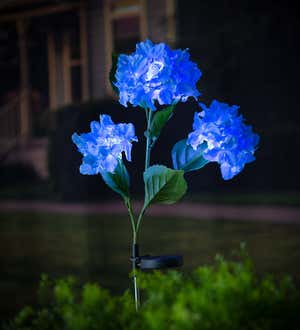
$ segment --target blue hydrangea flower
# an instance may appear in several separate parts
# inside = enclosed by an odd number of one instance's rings
[[[100,115],[100,122],[92,121],[90,125],[91,129],[91,132],[79,135],[75,132],[72,136],[73,142],[77,145],[78,149],[83,155],[83,161],[80,167],[80,174],[94,175],[105,171],[113,173],[118,164],[118,160],[122,158],[122,152],[124,152],[128,161],[131,161],[131,156],[132,142],[138,141],[135,132],[134,125],[130,123],[128,124],[122,123],[118,124],[114,124],[110,116],[108,115]]]
[[[198,146],[204,142],[207,142],[207,147],[202,156],[209,161],[216,162],[220,164],[222,176],[225,180],[229,180],[242,171],[246,163],[249,163],[255,160],[254,154],[259,140],[259,136],[253,133],[251,126],[245,124],[242,115],[238,115],[238,106],[229,106],[228,104],[219,102],[214,100],[208,108],[203,103],[199,103],[203,111],[199,113],[195,113],[193,127],[193,132],[189,134],[187,142],[196,150]]]
[[[167,105],[181,101],[184,102],[190,97],[197,98],[200,94],[196,87],[196,82],[201,78],[201,73],[196,64],[190,61],[188,50],[171,50],[165,43],[153,44],[149,39],[136,45],[136,51],[130,55],[120,55],[118,59],[115,84],[119,91],[120,103],[127,107],[127,103],[131,103],[134,106],[146,107],[152,110],[156,110],[155,101],[162,105]]]

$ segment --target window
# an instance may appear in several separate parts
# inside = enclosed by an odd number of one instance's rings
[[[53,24],[53,28],[48,31],[48,59],[49,73],[50,107],[54,109],[58,106],[73,102],[79,102],[83,100],[87,100],[89,96],[88,82],[87,51],[86,11],[86,9],[83,5],[73,10],[56,16]],[[58,22],[61,23],[57,29]]]
[[[140,41],[140,36],[139,29],[140,21],[138,16],[131,17],[126,17],[115,20],[113,22],[114,52],[119,53],[130,53],[135,47],[136,43]]]
[[[105,31],[106,43],[106,48],[105,52],[106,56],[106,76],[107,78],[111,65],[111,56],[112,52],[119,53],[131,53],[135,48],[136,43],[142,40],[145,40],[147,36],[146,9],[146,0],[106,0],[104,6]],[[110,84],[106,82],[106,92],[111,95],[112,92]]]

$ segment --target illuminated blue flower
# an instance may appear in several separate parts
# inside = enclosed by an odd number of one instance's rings
[[[204,142],[208,144],[202,156],[207,160],[213,162],[217,162],[220,164],[222,176],[226,180],[230,179],[242,171],[246,163],[249,163],[255,160],[254,154],[259,140],[259,136],[253,133],[251,126],[245,124],[242,115],[238,115],[238,106],[229,106],[228,104],[219,102],[214,100],[208,108],[203,104],[199,103],[203,111],[199,113],[195,113],[193,127],[193,132],[189,134],[187,142],[196,150],[198,146]]]
[[[181,101],[185,102],[190,97],[197,98],[200,94],[196,87],[196,82],[201,78],[201,73],[196,64],[190,61],[188,50],[171,50],[165,43],[153,44],[149,39],[136,45],[136,51],[130,55],[120,55],[118,59],[115,84],[119,91],[120,103],[127,107],[127,103],[131,103],[134,106],[146,107],[152,110],[156,110],[155,101],[162,105],[167,105]]]
[[[73,142],[77,145],[78,149],[83,155],[83,161],[80,167],[80,174],[94,175],[105,171],[113,173],[118,164],[118,160],[121,160],[123,150],[128,161],[131,161],[131,156],[132,142],[137,140],[133,124],[129,123],[129,124],[122,123],[118,124],[114,124],[110,116],[108,115],[100,115],[100,122],[92,121],[90,125],[91,129],[91,132],[79,135],[75,132],[72,136]]]

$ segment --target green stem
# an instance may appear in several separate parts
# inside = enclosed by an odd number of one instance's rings
[[[145,165],[145,171],[149,166],[150,162],[151,144],[151,139],[150,132],[151,124],[152,110],[148,109],[146,109],[147,124],[146,145]]]
[[[138,219],[136,227],[136,235],[137,235],[140,225],[141,222],[146,209],[145,205],[144,205],[138,217]]]
[[[129,213],[132,229],[133,236],[132,243],[132,253],[134,250],[134,248],[137,243],[137,234],[134,216],[132,208],[132,206],[130,198],[126,198],[124,201]],[[139,289],[137,285],[137,276],[135,260],[133,260],[132,263],[132,274],[134,294],[135,306],[137,312],[140,304],[139,292]],[[132,256],[133,257],[135,257],[134,252]]]
[[[132,206],[130,198],[126,198],[125,200],[125,204],[128,210],[128,211],[130,218],[132,228],[133,240],[133,244],[137,243],[136,242],[136,228],[135,221],[132,209]]]
[[[146,140],[145,160],[145,171],[147,170],[150,165],[150,158],[151,154],[152,140],[150,130],[151,126],[152,114],[152,110],[150,109],[145,109],[146,117],[147,121]],[[138,219],[136,227],[136,240],[141,221],[146,209],[145,205],[144,205],[138,217]]]
[[[139,215],[137,223],[135,223],[134,215],[133,215],[131,202],[129,198],[125,200],[125,201],[129,214],[131,222],[133,235],[132,249],[134,250],[137,245],[137,236],[139,227],[146,208],[145,209],[145,205],[144,205]],[[147,121],[146,139],[146,143],[145,166],[145,172],[150,164],[150,157],[152,141],[150,133],[151,123],[152,111],[149,109],[145,109]],[[135,305],[136,311],[138,310],[140,303],[139,290],[137,284],[137,278],[135,260],[133,260],[132,265],[133,280]]]
[[[146,171],[150,164],[151,144],[152,144],[150,132],[152,116],[152,110],[148,109],[145,109],[146,117],[147,121],[146,138],[145,162],[145,171]],[[132,210],[132,207],[130,198],[126,198],[128,199],[125,199],[125,203],[128,210],[131,222],[133,234],[133,243],[136,244],[137,242],[137,234],[139,225],[141,221],[141,219],[145,211],[145,207],[143,207],[140,213],[138,218],[137,225],[135,225],[135,222]]]

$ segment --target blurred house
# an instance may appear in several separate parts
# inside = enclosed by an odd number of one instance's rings
[[[149,37],[154,41],[164,40],[171,44],[175,42],[176,33],[175,14],[175,0],[83,0],[79,1],[65,0],[0,0],[0,70],[1,74],[0,91],[0,162],[23,162],[32,164],[42,177],[47,178],[47,136],[46,132],[51,124],[52,115],[58,108],[71,103],[104,98],[112,94],[108,79],[112,52],[129,52],[133,50],[136,43]]]

